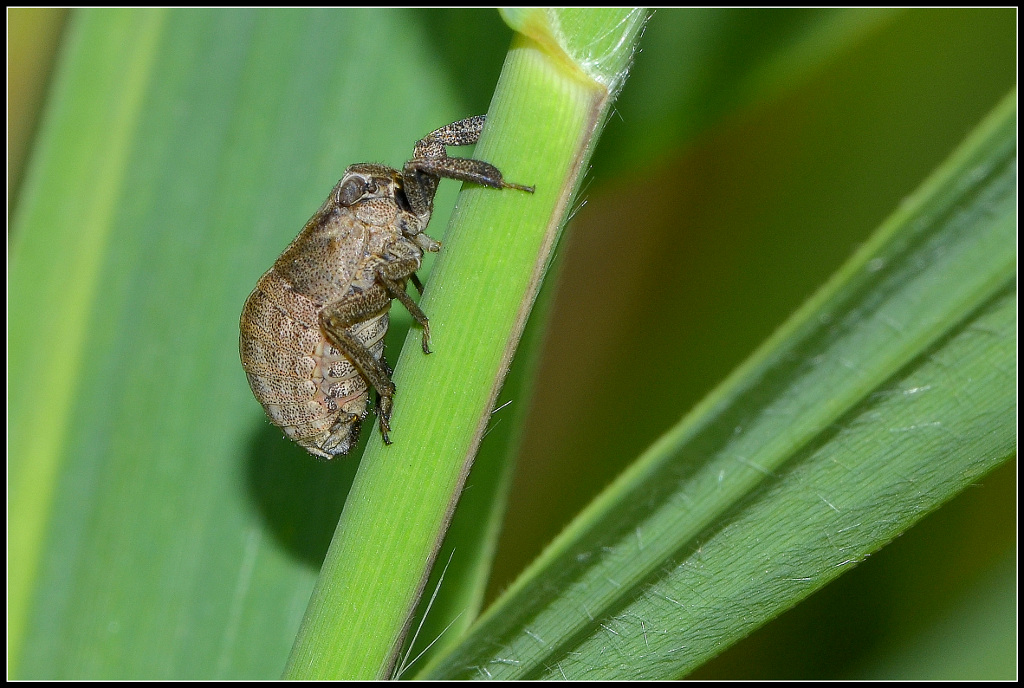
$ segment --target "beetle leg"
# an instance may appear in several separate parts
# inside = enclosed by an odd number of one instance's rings
[[[428,319],[425,314],[406,292],[405,285],[402,281],[397,281],[378,275],[378,280],[384,287],[387,291],[389,295],[399,300],[412,316],[423,328],[422,341],[422,347],[425,354],[432,353],[429,347],[430,332]]]
[[[447,178],[475,183],[493,188],[513,188],[533,193],[535,188],[506,182],[497,167],[483,161],[469,158],[448,157],[446,146],[473,145],[478,141],[487,117],[482,115],[464,119],[437,129],[418,141],[414,148],[413,158],[406,163],[402,171],[403,188],[414,212],[422,214],[431,210],[434,196],[440,179]]]
[[[497,189],[510,188],[534,193],[535,187],[505,182],[501,173],[496,167],[484,161],[468,158],[450,157],[446,156],[438,158],[415,158],[407,162],[403,169],[403,188],[414,212],[420,213],[431,210],[434,195],[440,178],[448,178],[477,184]]]
[[[479,138],[486,122],[486,115],[480,115],[471,117],[440,127],[418,141],[414,148],[414,158],[441,157],[445,155],[444,146],[458,146],[475,144]]]
[[[535,189],[531,187],[505,182],[501,173],[495,166],[480,160],[470,158],[446,157],[436,159],[414,159],[407,162],[403,171],[407,174],[411,171],[418,173],[417,177],[424,174],[440,178],[446,178],[475,183],[480,185],[498,189],[505,188],[513,188],[533,193]]]
[[[421,295],[423,294],[424,288],[422,283],[415,272],[414,272],[409,276],[414,286]]]
[[[415,274],[415,269],[419,267],[419,259],[395,259],[378,266],[376,276],[378,283],[383,286],[389,296],[399,300],[423,329],[422,344],[423,351],[427,354],[431,353],[429,346],[429,322],[427,317],[420,307],[413,301],[406,291],[405,284],[405,279],[411,277],[422,293],[422,286]]]
[[[383,285],[374,285],[368,289],[348,296],[324,307],[320,314],[320,327],[330,343],[349,359],[363,378],[378,393],[378,419],[384,443],[389,444],[390,419],[395,389],[388,370],[349,330],[351,326],[383,313],[390,306],[391,298]]]

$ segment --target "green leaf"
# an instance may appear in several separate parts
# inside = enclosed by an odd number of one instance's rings
[[[270,678],[280,676],[357,462],[317,463],[270,425],[249,391],[238,360],[238,316],[247,293],[322,201],[349,163],[368,160],[401,165],[417,139],[439,125],[476,113],[462,99],[481,76],[496,77],[500,62],[457,75],[434,48],[431,16],[402,10],[308,11],[84,10],[74,12],[13,225],[9,305],[10,599],[9,650],[13,675],[28,678]],[[512,34],[496,16],[484,42],[505,47]],[[454,185],[442,185],[436,212],[443,218],[454,202]]]
[[[651,134],[626,107],[648,59],[659,63],[647,41],[667,12],[656,11],[625,89],[595,159],[595,179],[566,239],[565,264],[545,346],[489,593],[499,595],[578,512],[653,442],[734,370],[841,265],[881,221],[935,169],[1016,81],[1013,10],[916,10],[904,13],[829,61],[803,84],[751,108],[731,113],[683,148],[667,151],[665,161],[602,179],[600,150],[616,131],[641,142]],[[954,612],[953,602],[991,566],[992,547],[1014,553],[1014,492],[1002,488],[1006,470],[966,492],[994,505],[982,513],[942,509],[933,521],[943,524],[927,546],[909,547],[919,526],[844,579],[764,628],[699,671],[700,678],[851,678],[874,649],[885,643],[895,653],[913,651],[916,636],[910,631]],[[973,637],[957,646],[964,661],[981,640]],[[1012,606],[1013,587],[1002,593]]]
[[[670,678],[688,671],[856,564],[1015,452],[1015,370],[1016,93],[1012,92],[967,141],[832,279],[751,358],[584,511],[482,618],[463,642],[426,671],[433,678]]]

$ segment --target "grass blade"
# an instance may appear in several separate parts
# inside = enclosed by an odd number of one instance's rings
[[[680,675],[839,575],[1015,452],[1013,369],[1015,353],[1015,93],[1011,93],[961,148],[880,229],[872,240],[748,362],[636,463],[560,536],[483,618],[461,645],[426,669],[433,678],[667,678]]]

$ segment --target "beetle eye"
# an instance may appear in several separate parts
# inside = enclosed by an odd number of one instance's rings
[[[352,177],[345,181],[342,185],[338,193],[338,203],[343,206],[350,206],[361,198],[366,192],[366,185],[363,179],[359,177]]]

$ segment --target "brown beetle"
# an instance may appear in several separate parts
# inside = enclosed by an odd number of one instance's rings
[[[367,410],[368,388],[376,390],[378,422],[384,441],[389,444],[388,430],[395,389],[383,351],[391,301],[397,298],[423,328],[423,351],[430,354],[428,318],[406,292],[407,279],[422,293],[422,285],[417,277],[424,251],[438,251],[441,245],[424,233],[431,216],[434,196],[441,178],[457,179],[498,189],[513,188],[533,193],[533,188],[506,183],[497,167],[480,160],[448,157],[445,147],[474,144],[479,139],[486,117],[477,115],[435,130],[415,144],[413,156],[400,171],[383,165],[363,163],[350,166],[318,211],[260,280],[244,304],[240,321],[240,357],[252,390],[273,423],[312,454],[329,459],[354,447]]]

